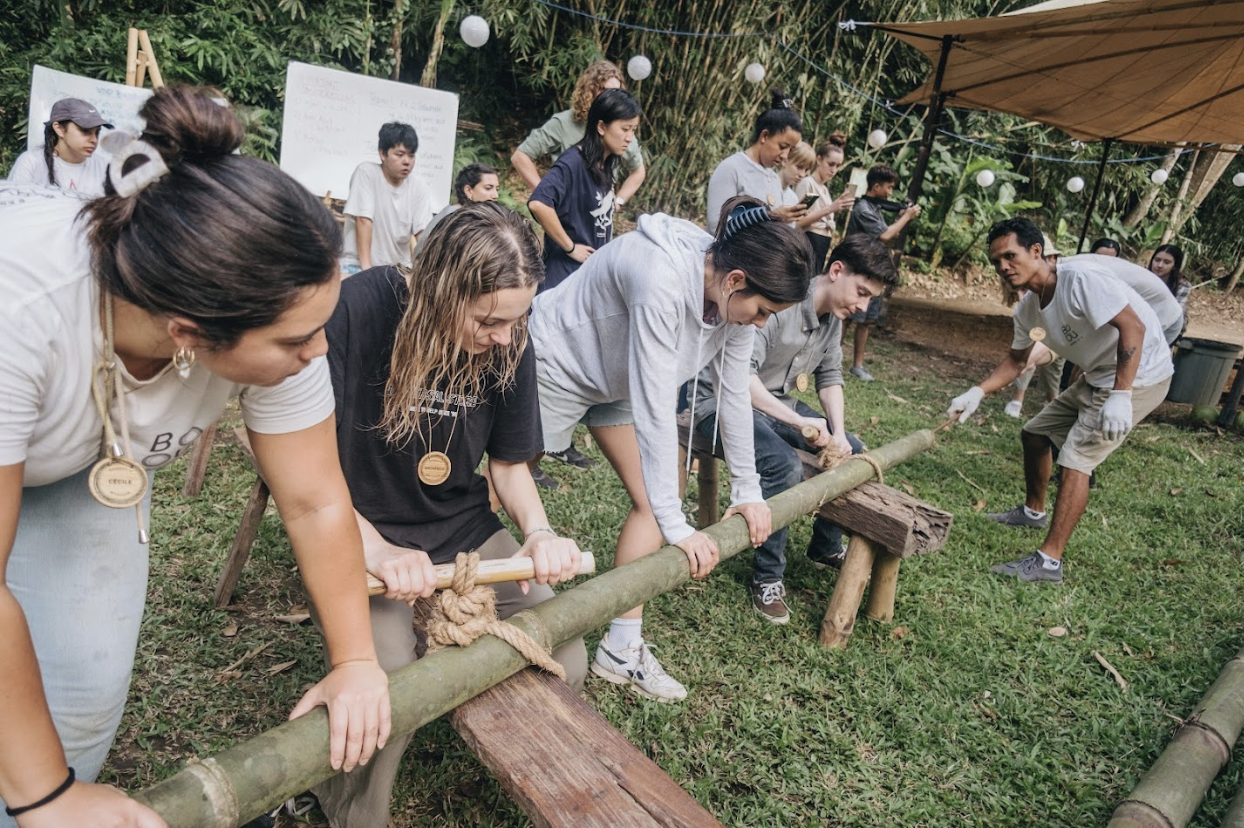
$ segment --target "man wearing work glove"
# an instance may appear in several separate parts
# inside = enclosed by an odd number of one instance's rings
[[[1018,560],[992,566],[990,571],[1028,581],[1062,582],[1062,557],[1071,534],[1086,507],[1090,473],[1122,443],[1129,431],[1165,398],[1173,372],[1171,356],[1155,312],[1139,294],[1096,264],[1092,255],[1050,264],[1044,259],[1042,233],[1029,219],[1015,218],[996,223],[988,233],[989,255],[999,275],[1014,288],[1028,291],[1015,308],[1013,341],[1008,355],[984,381],[953,400],[947,413],[966,423],[985,395],[1004,388],[1022,372],[1035,342],[1041,341],[1059,356],[1083,368],[1083,376],[1024,425],[1021,436],[1024,453],[1026,502],[1007,512],[988,516],[1009,527],[1050,528],[1042,545]],[[1064,472],[1052,520],[1047,522],[1046,497],[1051,468],[1051,446],[1060,448],[1058,462]]]

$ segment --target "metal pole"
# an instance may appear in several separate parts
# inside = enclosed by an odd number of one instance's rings
[[[320,708],[202,761],[193,761],[173,777],[136,793],[134,798],[157,811],[172,828],[235,828],[334,774],[328,762],[329,743],[326,713]],[[549,650],[585,634],[627,610],[690,580],[686,556],[678,547],[666,546],[653,554],[603,574],[509,619]],[[528,666],[519,654],[498,638],[486,636],[467,648],[450,648],[436,652],[390,675],[393,735],[411,733]],[[877,476],[870,463],[855,458],[769,499],[774,529],[784,527],[828,501]],[[868,452],[884,468],[895,466],[934,446],[934,433],[924,429]],[[723,560],[751,547],[747,525],[738,515],[703,530],[717,543]]]
[[[1104,178],[1108,156],[1114,140],[1113,138],[1105,138],[1103,142],[1101,159],[1098,168],[1098,173],[1085,214],[1085,218],[1076,252],[1081,253],[1088,234],[1091,221]]]

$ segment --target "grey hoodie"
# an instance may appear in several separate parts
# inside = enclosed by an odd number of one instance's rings
[[[607,243],[557,289],[536,296],[530,320],[530,333],[541,370],[569,393],[595,403],[631,401],[644,481],[651,507],[667,543],[678,543],[694,532],[683,514],[678,493],[678,444],[675,414],[679,386],[709,365],[719,392],[718,411],[722,442],[731,474],[732,504],[763,501],[755,466],[751,410],[748,383],[754,328],[703,321],[705,255],[714,239],[694,224],[662,214],[640,216],[636,230]]]

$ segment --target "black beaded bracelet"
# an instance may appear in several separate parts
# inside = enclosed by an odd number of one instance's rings
[[[6,807],[5,812],[7,816],[15,818],[21,815],[49,804],[68,791],[75,781],[76,777],[74,768],[69,766],[67,779],[52,792],[43,798],[29,805],[15,808]]]

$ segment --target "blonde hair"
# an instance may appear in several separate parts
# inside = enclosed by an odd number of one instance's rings
[[[465,205],[442,220],[423,242],[408,272],[409,299],[395,335],[381,427],[390,442],[401,447],[421,432],[421,408],[427,393],[441,393],[447,401],[484,396],[491,388],[504,389],[511,385],[527,341],[526,315],[516,322],[510,343],[473,355],[459,342],[459,332],[473,304],[480,298],[504,289],[534,287],[544,280],[544,267],[535,235],[529,223],[513,211],[492,201]]]
[[[611,79],[618,79],[622,89],[626,89],[625,78],[616,64],[608,61],[598,61],[587,68],[581,75],[576,83],[572,94],[571,103],[572,120],[578,123],[585,123],[591,104],[605,87],[605,83]]]
[[[800,141],[789,151],[788,158],[788,162],[809,171],[816,166],[816,155],[811,146],[806,142]]]

